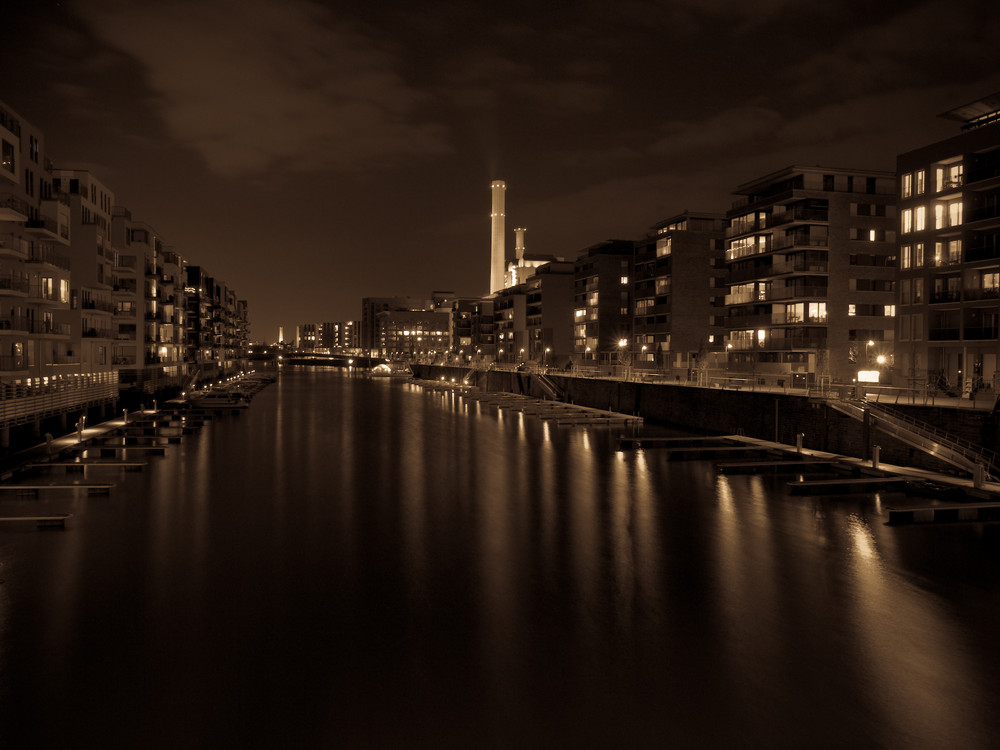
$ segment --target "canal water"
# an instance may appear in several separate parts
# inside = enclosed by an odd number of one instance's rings
[[[331,369],[286,370],[243,414],[219,418],[138,472],[88,469],[90,481],[110,476],[117,484],[109,496],[0,498],[0,515],[72,511],[64,532],[0,527],[0,748],[890,748],[995,747],[1000,733],[1000,529],[994,526],[886,527],[884,511],[892,496],[792,497],[783,490],[785,478],[719,475],[710,462],[670,462],[655,451],[616,453],[608,429],[566,428],[398,381],[356,377]]]

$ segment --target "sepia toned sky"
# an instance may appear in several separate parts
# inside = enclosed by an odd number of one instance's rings
[[[490,181],[506,180],[508,229],[525,226],[527,251],[571,257],[604,238],[640,238],[654,222],[686,209],[725,211],[735,186],[793,163],[892,170],[896,154],[958,133],[958,125],[936,115],[1000,89],[1000,8],[988,0],[843,0],[821,3],[787,0],[650,0],[482,3],[453,1],[349,3],[315,0],[36,0],[5,14],[5,43],[0,46],[0,100],[45,131],[47,151],[57,165],[88,167],[116,193],[116,201],[156,228],[165,242],[233,287],[249,304],[253,339],[270,341],[299,323],[359,318],[362,296],[425,295],[436,289],[477,296],[489,291]]]

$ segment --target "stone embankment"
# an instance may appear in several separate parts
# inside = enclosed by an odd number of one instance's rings
[[[550,372],[542,378],[532,372],[516,372],[427,365],[412,365],[415,377],[431,380],[456,378],[487,391],[500,391],[550,399],[552,384],[558,389],[560,401],[640,416],[648,423],[671,425],[703,434],[738,434],[794,446],[800,433],[804,447],[832,453],[868,459],[878,444],[883,462],[951,473],[955,468],[835,410],[828,400],[799,394],[737,390],[580,377]],[[900,404],[892,407],[919,421],[929,423],[953,437],[996,452],[1000,448],[998,415],[995,411],[953,408],[948,406],[917,406]]]

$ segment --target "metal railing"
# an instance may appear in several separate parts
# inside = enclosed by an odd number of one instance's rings
[[[995,475],[1000,462],[1000,455],[968,441],[954,436],[930,424],[863,399],[854,401],[832,399],[827,402],[836,410],[860,421],[864,420],[865,412],[874,420],[873,425],[885,433],[957,467],[974,473],[977,466],[983,466],[988,475]]]

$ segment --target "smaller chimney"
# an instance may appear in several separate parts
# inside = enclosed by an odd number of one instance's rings
[[[521,265],[525,251],[524,236],[527,228],[515,228],[515,254],[518,265]]]

